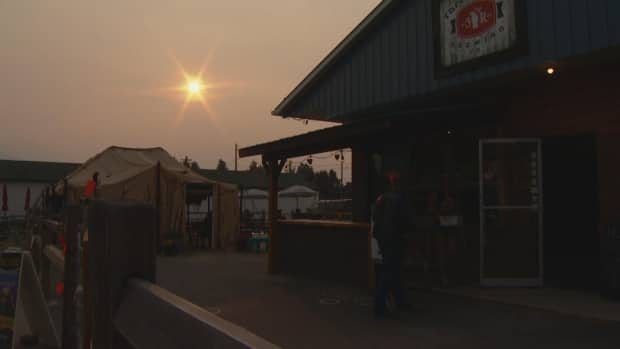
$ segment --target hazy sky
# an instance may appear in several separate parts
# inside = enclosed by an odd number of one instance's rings
[[[110,145],[138,147],[162,146],[175,156],[189,155],[206,168],[214,167],[218,158],[223,158],[232,168],[235,142],[245,146],[305,132],[328,125],[323,123],[303,124],[270,116],[270,112],[301,79],[377,4],[380,0],[121,0],[91,1],[77,0],[50,1],[0,1],[0,157],[22,160],[71,161],[81,162]],[[208,92],[208,112],[199,102],[190,103],[184,114],[180,114],[184,96],[170,89],[183,83],[183,77],[174,59],[190,74],[195,74],[206,63],[205,80],[216,87]],[[239,167],[246,167],[249,161],[242,161]]]

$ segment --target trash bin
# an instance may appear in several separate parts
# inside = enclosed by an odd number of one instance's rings
[[[601,295],[606,298],[617,300],[620,300],[620,224],[620,220],[617,220],[610,223],[605,227],[601,240]]]

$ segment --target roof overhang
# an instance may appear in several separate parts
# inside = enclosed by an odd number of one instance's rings
[[[261,155],[266,159],[284,159],[348,148],[363,140],[365,137],[385,131],[389,129],[391,125],[391,121],[363,122],[340,125],[274,141],[243,148],[239,150],[239,157],[247,157]]]
[[[272,111],[272,115],[277,116],[282,116],[286,117],[287,109],[313,84],[322,76],[323,76],[330,67],[354,44],[358,41],[363,34],[394,5],[401,0],[383,0],[367,17],[316,66],[295,88],[292,92],[291,91],[277,107]]]
[[[431,131],[471,125],[481,125],[496,122],[498,118],[497,111],[505,106],[495,100],[490,103],[482,103],[478,101],[470,104],[450,105],[432,108],[411,110],[386,114],[377,114],[375,117],[328,128],[239,149],[239,157],[246,157],[262,155],[265,160],[280,160],[359,146],[367,148],[377,144],[395,141],[404,137],[413,137]]]

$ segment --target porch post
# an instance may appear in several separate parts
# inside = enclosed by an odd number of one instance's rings
[[[279,160],[275,159],[265,159],[263,156],[263,166],[267,172],[269,184],[268,203],[268,227],[269,231],[268,264],[268,272],[271,274],[275,273],[278,269],[274,262],[274,253],[278,252],[273,250],[278,248],[277,237],[277,223],[278,217],[277,213],[278,207],[278,182],[279,176],[286,161],[286,159]]]
[[[370,193],[369,189],[370,173],[370,164],[367,150],[358,146],[354,146],[352,149],[352,190],[353,188],[352,199],[353,211],[352,213],[354,222],[370,222]]]

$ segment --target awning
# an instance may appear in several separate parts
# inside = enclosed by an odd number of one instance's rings
[[[341,125],[310,132],[303,134],[265,143],[243,148],[239,150],[239,156],[243,158],[252,156],[261,155],[266,159],[284,159],[325,152],[351,147],[355,143],[362,142],[364,138],[385,131],[389,130],[392,125],[392,121],[373,121],[371,122],[359,122]]]

